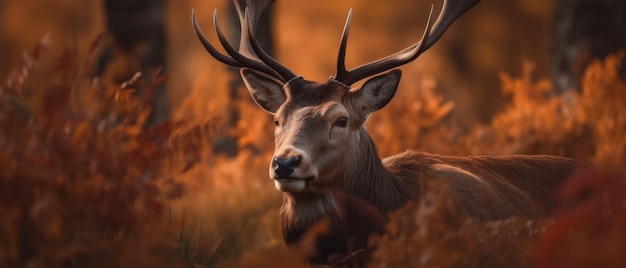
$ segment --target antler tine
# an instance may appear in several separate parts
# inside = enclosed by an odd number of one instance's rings
[[[257,42],[253,31],[253,27],[249,24],[248,25],[248,39],[250,43],[252,48],[261,61],[274,70],[281,76],[284,82],[289,81],[298,76],[274,59],[263,50]],[[252,19],[251,17],[250,10],[246,7],[245,14],[246,19],[242,23],[249,23]]]
[[[192,22],[196,33],[202,44],[209,54],[222,63],[236,67],[244,67],[244,65],[240,63],[231,57],[223,54],[213,47],[210,43],[206,38],[201,29],[196,19],[195,14],[195,9],[192,9]]]
[[[444,0],[441,12],[431,29],[430,25],[432,13],[432,7],[425,33],[420,41],[402,50],[387,57],[368,63],[347,71],[346,72],[345,67],[339,64],[343,64],[343,59],[338,60],[337,72],[334,79],[343,83],[349,85],[369,76],[389,70],[415,60],[419,55],[431,47],[443,34],[447,29],[457,18],[477,4],[481,0]],[[340,48],[340,57],[345,57],[345,48]],[[342,46],[345,46],[344,42],[347,35],[344,30],[344,35],[342,39]]]
[[[344,68],[337,67],[338,73],[335,79],[347,85],[350,85],[362,79],[407,63],[417,58],[425,50],[424,45],[428,39],[431,31],[433,9],[433,5],[431,8],[425,29],[425,30],[420,41],[390,56],[365,64],[348,71]],[[344,55],[340,57],[345,57],[345,50]],[[384,69],[380,70],[382,66]]]
[[[441,11],[438,17],[433,26],[432,35],[429,35],[428,40],[424,46],[424,50],[428,49],[438,41],[439,39],[451,25],[454,21],[467,11],[473,7],[482,0],[444,0],[443,6]]]
[[[254,30],[256,27],[261,16],[265,11],[275,0],[233,0],[238,16],[240,24],[240,44],[239,51],[245,55],[249,55],[254,58],[258,60],[258,57],[251,47],[250,42],[248,37],[247,39],[248,28],[250,27]],[[250,18],[246,18],[245,11],[247,9],[251,9],[251,14]]]
[[[254,55],[250,55],[250,58],[238,52],[235,48],[231,46],[221,30],[221,27],[219,26],[217,9],[215,9],[213,18],[214,22],[215,29],[219,40],[223,47],[226,51],[232,58],[240,63],[244,66],[254,69],[275,77],[279,78],[278,73],[266,65],[254,58]],[[241,33],[243,40],[243,33]],[[240,23],[245,23],[244,21]]]
[[[207,40],[200,27],[195,16],[195,9],[192,9],[192,22],[197,35],[207,52],[217,60],[228,65],[241,68],[244,67],[248,67],[275,77],[280,77],[277,73],[267,66],[266,66],[261,62],[245,56],[235,50],[228,42],[222,32],[217,21],[217,8],[214,12],[214,25],[220,42],[226,51],[230,56],[221,53]]]
[[[205,37],[195,17],[195,10],[192,10],[192,23],[199,39],[209,54],[221,62],[232,66],[241,68],[246,67],[262,72],[285,82],[297,76],[273,59],[262,50],[254,37],[253,29],[255,28],[258,20],[265,10],[275,0],[235,0],[234,2],[238,13],[241,26],[240,47],[238,51],[230,44],[219,26],[217,9],[215,9],[213,17],[214,27],[220,43],[228,55],[219,52]],[[254,14],[250,14],[249,7]],[[260,59],[256,54],[261,55]],[[245,12],[241,9],[245,7]]]
[[[337,72],[335,76],[336,77],[344,77],[348,72],[346,69],[345,65],[345,61],[347,41],[348,38],[352,15],[352,9],[350,9],[348,13],[345,25],[343,30],[337,62]]]

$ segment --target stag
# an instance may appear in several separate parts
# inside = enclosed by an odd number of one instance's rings
[[[241,37],[239,50],[230,45],[219,27],[216,8],[213,19],[217,36],[226,54],[219,51],[206,39],[198,24],[192,10],[192,21],[198,37],[209,54],[222,63],[240,68],[240,74],[250,94],[259,107],[274,116],[275,132],[275,152],[269,166],[269,175],[277,189],[283,192],[283,202],[280,213],[282,231],[287,244],[296,244],[311,226],[323,219],[331,218],[334,230],[321,248],[322,255],[312,259],[325,261],[333,254],[344,254],[367,247],[367,235],[381,231],[384,221],[381,216],[404,205],[410,200],[419,201],[426,182],[433,180],[445,180],[449,182],[464,211],[480,219],[498,219],[513,216],[535,217],[548,215],[552,206],[552,192],[571,172],[575,165],[574,160],[555,156],[537,155],[451,157],[413,151],[409,151],[383,159],[378,156],[376,147],[364,125],[370,114],[386,106],[395,94],[402,72],[395,68],[413,61],[434,44],[457,18],[477,4],[481,0],[445,0],[437,18],[433,23],[432,6],[425,30],[419,41],[396,53],[378,60],[347,70],[345,64],[346,47],[352,11],[348,13],[339,48],[336,73],[323,83],[309,81],[291,71],[266,53],[256,41],[254,31],[258,19],[272,1],[237,0],[236,4],[241,24]],[[360,88],[351,87],[354,83],[369,77]]]

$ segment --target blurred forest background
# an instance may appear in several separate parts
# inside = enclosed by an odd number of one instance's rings
[[[533,75],[541,78],[554,76],[561,91],[578,85],[562,73],[573,65],[571,74],[580,77],[586,63],[595,58],[602,58],[624,47],[624,2],[612,0],[593,1],[573,0],[542,1],[538,0],[492,1],[486,0],[460,19],[439,43],[417,61],[405,67],[406,77],[432,77],[437,84],[436,90],[456,104],[454,114],[466,118],[462,121],[479,120],[487,123],[496,112],[503,107],[505,98],[499,91],[500,84],[499,73],[504,72],[519,75],[522,71],[522,62],[529,61],[535,64]],[[171,79],[166,87],[167,103],[159,105],[174,112],[194,88],[205,88],[208,93],[216,89],[210,83],[209,75],[225,69],[205,52],[197,40],[189,21],[191,8],[196,8],[200,22],[209,37],[214,38],[212,27],[213,8],[219,8],[222,24],[228,25],[232,17],[226,0],[143,1],[21,1],[1,0],[0,5],[1,18],[0,41],[0,74],[6,75],[9,69],[19,58],[24,49],[32,46],[48,33],[52,41],[49,54],[57,55],[64,50],[77,55],[100,34],[109,29],[105,42],[109,46],[110,62],[103,63],[101,72],[118,81],[124,79],[141,67],[163,65]],[[341,29],[349,8],[354,8],[354,20],[347,58],[348,66],[355,66],[387,55],[407,46],[420,38],[431,4],[437,11],[443,1],[416,1],[400,0],[390,3],[383,1],[352,0],[348,1],[276,1],[272,15],[272,35],[276,57],[309,80],[322,81],[334,72],[334,66]],[[412,82],[404,78],[404,85]]]
[[[238,73],[210,57],[198,41],[190,20],[192,7],[208,39],[218,45],[212,26],[213,9],[218,7],[221,23],[234,42],[238,29],[228,0],[180,0],[26,1],[0,0],[0,170],[0,267],[81,267],[228,266],[243,258],[242,266],[271,267],[276,264],[304,265],[284,250],[278,226],[280,195],[267,178],[267,167],[273,148],[271,117],[256,107],[241,84]],[[626,189],[622,180],[626,170],[626,86],[624,82],[624,51],[626,47],[626,2],[619,0],[484,0],[456,22],[436,45],[414,62],[402,67],[403,77],[396,97],[386,108],[372,116],[367,126],[383,157],[411,149],[451,155],[552,154],[578,158],[607,173],[580,174],[559,198],[562,208],[582,206],[586,209],[561,211],[554,221],[528,221],[521,218],[481,225],[456,212],[444,217],[437,210],[455,211],[453,203],[437,191],[428,197],[440,201],[428,203],[436,210],[418,209],[423,203],[403,208],[403,214],[392,215],[392,229],[424,235],[431,227],[447,237],[413,235],[407,240],[392,232],[376,241],[380,249],[371,266],[399,265],[416,266],[414,252],[431,251],[430,260],[419,262],[423,266],[464,266],[553,267],[558,264],[623,265],[626,236]],[[415,43],[422,34],[431,4],[437,14],[442,1],[393,0],[303,1],[278,0],[260,30],[266,47],[283,64],[309,80],[324,81],[334,73],[339,40],[347,11],[354,8],[346,61],[350,68],[388,55]],[[578,192],[586,192],[584,202],[578,200]]]

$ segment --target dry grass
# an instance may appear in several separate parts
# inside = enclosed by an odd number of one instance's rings
[[[377,248],[369,267],[530,267],[534,256],[533,246],[534,242],[541,234],[549,221],[545,220],[533,220],[513,218],[499,221],[485,222],[469,218],[460,211],[451,189],[447,184],[440,182],[433,182],[419,204],[411,203],[391,215],[391,220],[387,227],[387,232],[380,238],[372,241]]]
[[[307,266],[283,246],[278,225],[279,196],[267,178],[267,162],[273,149],[271,119],[247,99],[226,104],[223,94],[210,95],[197,87],[172,121],[151,128],[144,124],[150,109],[144,105],[146,96],[137,96],[133,81],[124,86],[104,87],[88,74],[93,47],[81,58],[65,57],[54,70],[49,85],[38,89],[43,97],[39,103],[28,100],[20,90],[40,55],[41,49],[37,48],[17,66],[0,88],[0,232],[0,266],[7,267],[94,267],[152,267],[156,266],[221,267],[240,266],[244,267]],[[411,81],[416,90],[400,89],[401,97],[370,119],[367,126],[385,156],[409,148],[453,155],[482,154],[543,153],[576,157],[617,174],[625,174],[626,146],[626,86],[618,63],[624,55],[620,54],[590,65],[580,90],[559,96],[551,94],[550,85],[545,80],[533,81],[529,66],[520,78],[502,75],[503,92],[511,96],[511,103],[487,125],[476,125],[469,130],[459,129],[448,115],[455,105],[434,93],[432,80],[417,78]],[[588,197],[572,201],[576,194],[562,194],[563,212],[552,221],[518,219],[484,223],[470,219],[460,213],[444,186],[434,185],[420,204],[411,204],[392,215],[385,235],[372,244],[378,248],[370,267],[405,266],[499,266],[566,265],[574,260],[564,257],[571,253],[590,264],[616,264],[624,250],[623,233],[624,188],[622,176],[584,174],[569,186],[576,193],[592,191]],[[239,154],[235,159],[213,154],[211,147],[215,132],[225,133],[238,138]],[[234,105],[242,115],[238,125],[231,127],[217,117],[227,105]],[[213,74],[204,83],[223,89],[229,78]],[[148,89],[163,81],[163,75],[146,73]],[[608,196],[616,202],[603,202],[600,196]],[[539,236],[541,252],[534,246]]]

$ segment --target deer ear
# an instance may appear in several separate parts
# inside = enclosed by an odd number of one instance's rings
[[[285,101],[286,97],[283,87],[283,83],[267,75],[248,68],[242,68],[240,71],[241,76],[251,96],[258,105],[269,113],[274,114]]]
[[[360,102],[364,105],[362,110],[366,113],[370,113],[379,110],[388,104],[393,97],[399,84],[401,76],[401,71],[397,69],[384,74],[372,78],[366,81],[358,92],[359,94]]]

